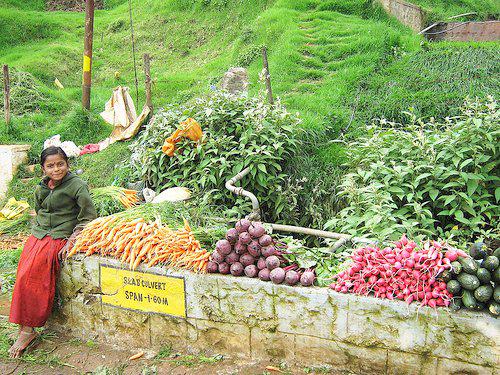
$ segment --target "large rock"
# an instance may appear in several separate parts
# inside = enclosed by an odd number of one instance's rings
[[[249,82],[247,70],[244,68],[239,67],[235,67],[228,70],[224,75],[222,81],[221,88],[227,91],[232,94],[247,94]]]

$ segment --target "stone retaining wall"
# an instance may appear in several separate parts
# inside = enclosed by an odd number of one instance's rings
[[[0,200],[4,198],[7,191],[9,182],[11,181],[16,172],[19,165],[27,161],[28,157],[27,153],[31,146],[29,145],[0,145]]]
[[[453,41],[495,41],[500,40],[500,21],[485,21],[483,22],[460,22],[440,23],[431,29],[427,31],[424,35],[430,40],[438,41],[442,40]]]
[[[418,6],[408,2],[401,0],[377,0],[382,6],[386,12],[392,15],[398,19],[401,23],[415,31],[418,32],[424,29],[426,21],[426,13]]]
[[[63,266],[59,284],[61,303],[50,324],[55,329],[62,329],[82,339],[92,339],[134,348],[158,348],[168,343],[177,349],[202,350],[231,356],[269,360],[278,359],[303,365],[331,364],[339,371],[349,371],[356,374],[481,374],[500,375],[499,362],[500,325],[498,320],[484,313],[459,312],[452,314],[443,309],[436,311],[394,301],[340,294],[325,288],[288,287],[254,279],[217,275],[198,275],[187,272],[173,272],[157,266],[146,271],[151,273],[180,276],[185,279],[187,318],[178,318],[164,315],[136,312],[102,304],[99,277],[99,263],[119,267],[118,261],[93,256],[83,259],[77,256]]]

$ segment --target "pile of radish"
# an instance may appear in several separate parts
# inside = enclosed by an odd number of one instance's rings
[[[352,256],[352,265],[346,270],[336,275],[335,282],[329,286],[336,291],[343,293],[352,293],[360,295],[368,295],[372,293],[376,298],[399,299],[409,304],[414,301],[418,301],[424,306],[429,306],[434,308],[438,306],[449,306],[453,297],[447,289],[446,283],[438,278],[444,271],[451,268],[451,262],[468,255],[464,252],[450,247],[443,243],[435,241],[424,242],[419,248],[414,241],[409,241],[405,235],[391,246],[381,249],[374,246],[366,246],[355,251]]]
[[[235,276],[246,276],[252,278],[258,277],[261,281],[271,281],[276,284],[295,285],[299,283],[303,286],[313,286],[315,278],[315,273],[312,269],[300,270],[297,264],[291,264],[283,257],[284,249],[279,247],[260,222],[252,222],[246,219],[241,219],[236,223],[235,227],[228,230],[225,237],[217,242],[215,251],[211,255],[207,270],[212,273],[231,274]]]

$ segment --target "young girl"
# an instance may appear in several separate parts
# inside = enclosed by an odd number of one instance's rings
[[[60,261],[64,259],[67,252],[72,246],[76,236],[85,224],[95,219],[97,215],[86,185],[82,180],[69,171],[68,159],[64,151],[59,147],[49,147],[42,152],[40,162],[45,176],[35,190],[35,210],[37,215],[30,236],[25,245],[19,261],[11,305],[9,321],[20,325],[18,338],[9,351],[10,356],[16,358],[20,356],[25,348],[35,339],[36,335],[34,328],[44,326],[51,312],[54,300],[56,280],[60,266]]]

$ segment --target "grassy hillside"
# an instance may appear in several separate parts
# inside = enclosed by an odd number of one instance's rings
[[[475,12],[476,14],[463,19],[483,20],[494,19],[498,19],[500,15],[500,3],[495,0],[425,0],[411,0],[412,3],[420,6],[427,11],[430,17],[429,21],[445,20],[446,18],[467,13]]]
[[[315,134],[308,150],[309,155],[290,162],[295,177],[308,179],[311,189],[321,181],[329,181],[324,188],[333,195],[344,157],[344,143],[330,142],[339,138],[352,138],[364,132],[366,123],[375,117],[384,116],[397,119],[401,111],[413,106],[421,116],[454,115],[466,96],[498,95],[498,65],[493,62],[499,43],[430,45],[390,17],[370,0],[132,0],[139,88],[138,108],[144,104],[142,53],[152,55],[153,101],[156,108],[173,103],[181,103],[210,91],[210,86],[218,83],[224,72],[231,66],[246,66],[251,80],[250,93],[255,96],[263,86],[257,81],[261,68],[260,47],[267,45],[274,93],[293,111],[299,111],[303,120],[302,126]],[[127,2],[122,0],[105,1],[105,10],[97,10],[95,16],[92,102],[91,113],[84,113],[80,108],[84,20],[83,12],[44,12],[44,1],[0,0],[0,63],[31,74],[29,87],[13,93],[13,111],[31,103],[14,118],[12,131],[8,132],[0,118],[0,143],[32,143],[31,159],[35,161],[45,138],[58,133],[66,140],[72,140],[79,144],[95,142],[107,136],[111,129],[98,117],[115,86],[128,85],[135,100],[134,71]],[[121,173],[115,170],[115,155],[121,160],[127,156],[125,147],[119,146],[98,155],[85,157],[84,167],[92,171],[87,176],[93,186],[109,184]],[[490,13],[488,0],[473,4]],[[18,179],[12,186],[12,192],[24,190]],[[53,83],[56,77],[66,87],[59,91]],[[20,87],[27,81],[20,76]],[[33,90],[42,95],[33,98]]]

